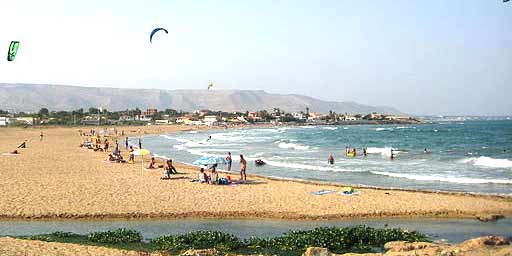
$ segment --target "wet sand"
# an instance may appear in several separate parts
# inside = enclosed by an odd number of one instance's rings
[[[330,219],[357,217],[403,216],[420,217],[471,217],[477,214],[495,214],[512,215],[512,199],[508,197],[483,196],[448,193],[434,193],[360,188],[356,196],[347,196],[334,193],[320,196],[312,195],[313,191],[328,190],[340,191],[342,186],[270,179],[251,175],[248,169],[249,184],[233,185],[209,185],[189,182],[197,176],[197,169],[182,164],[175,165],[180,173],[170,180],[160,180],[164,170],[141,170],[140,157],[136,157],[136,164],[110,163],[106,161],[106,153],[83,149],[78,146],[84,138],[78,135],[78,129],[87,130],[84,128],[43,128],[44,140],[39,142],[40,128],[0,128],[0,153],[12,151],[23,139],[29,139],[28,148],[20,150],[22,154],[14,156],[0,155],[0,217],[28,219],[47,218],[128,218],[151,217],[180,218],[190,217],[237,218]],[[117,128],[119,133],[124,129],[128,137],[146,133],[160,133],[191,129],[190,127],[166,125],[161,126]],[[123,155],[127,160],[127,152],[124,148],[124,140],[120,138],[119,142]],[[230,174],[235,180],[239,174]]]

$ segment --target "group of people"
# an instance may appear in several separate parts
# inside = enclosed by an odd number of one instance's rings
[[[247,163],[243,155],[240,155],[240,180],[246,181],[246,175]],[[230,172],[232,171],[232,161],[233,163],[231,152],[228,152],[228,154],[225,159],[227,164],[227,171]]]

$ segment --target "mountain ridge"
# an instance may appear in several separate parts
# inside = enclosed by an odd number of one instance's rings
[[[5,83],[0,83],[0,109],[17,111],[34,112],[44,107],[54,110],[73,110],[81,108],[102,107],[115,111],[138,107],[142,109],[151,108],[164,109],[169,108],[186,111],[191,111],[202,109],[220,110],[229,112],[238,111],[271,110],[276,107],[288,112],[304,111],[307,106],[313,112],[326,113],[330,110],[340,113],[364,113],[377,112],[391,114],[403,114],[395,108],[384,106],[373,106],[365,105],[354,102],[346,102],[326,101],[299,94],[278,94],[268,93],[262,90],[204,90],[182,89],[171,90],[155,89],[143,89],[104,87],[93,87],[45,84]]]

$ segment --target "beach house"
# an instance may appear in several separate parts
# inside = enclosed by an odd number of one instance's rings
[[[214,115],[203,116],[203,121],[206,125],[210,126],[214,125],[218,123],[217,117]]]

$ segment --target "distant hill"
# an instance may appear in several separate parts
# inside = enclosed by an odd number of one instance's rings
[[[293,94],[285,95],[268,93],[260,90],[171,90],[149,89],[131,89],[109,88],[32,84],[0,84],[0,109],[13,111],[37,111],[41,108],[45,107],[51,110],[73,110],[81,108],[102,107],[115,111],[138,107],[142,109],[150,108],[164,109],[169,108],[186,111],[192,111],[200,109],[220,110],[224,111],[271,110],[276,107],[289,112],[304,111],[307,106],[313,112],[326,113],[330,110],[340,113],[363,113],[378,112],[392,114],[400,114],[400,111],[390,107],[362,105],[354,102],[339,102],[325,101],[306,96]]]

